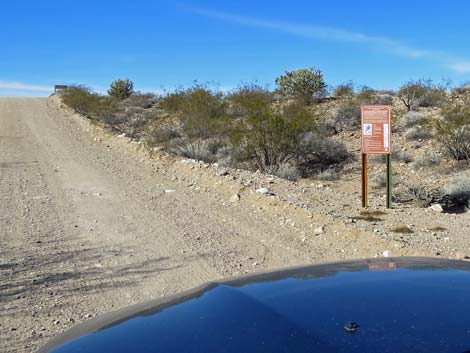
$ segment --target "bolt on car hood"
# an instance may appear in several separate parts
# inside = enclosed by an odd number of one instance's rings
[[[145,303],[102,316],[71,329],[48,343],[39,352],[69,353],[172,352],[200,353],[215,352],[237,353],[262,352],[320,352],[395,352],[466,352],[470,347],[470,262],[422,258],[396,258],[363,260],[282,270],[219,282],[214,282],[175,296]]]

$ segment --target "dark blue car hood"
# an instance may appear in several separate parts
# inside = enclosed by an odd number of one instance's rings
[[[417,258],[363,260],[290,269],[208,284],[191,291],[162,300],[156,300],[103,316],[73,328],[44,346],[39,352],[70,353],[122,353],[127,352],[196,353],[223,352],[227,353],[274,352],[359,352],[394,352],[453,352],[457,353],[470,352],[470,262]],[[357,330],[348,330],[350,322],[358,325]]]

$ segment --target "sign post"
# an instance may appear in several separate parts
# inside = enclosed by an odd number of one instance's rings
[[[367,158],[368,154],[386,154],[387,179],[387,208],[392,208],[392,190],[391,149],[391,107],[384,105],[370,105],[361,107],[361,142],[362,164],[362,207],[368,207],[368,185]]]

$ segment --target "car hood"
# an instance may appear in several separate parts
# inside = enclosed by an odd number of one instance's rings
[[[287,269],[208,284],[178,295],[145,303],[102,316],[71,329],[48,343],[39,352],[69,353],[172,352],[204,353],[213,352],[239,353],[260,352],[403,352],[464,352],[470,350],[470,262],[422,258],[397,258],[393,259],[371,259]]]

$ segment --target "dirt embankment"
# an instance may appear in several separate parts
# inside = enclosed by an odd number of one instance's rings
[[[152,158],[137,144],[106,132],[62,107],[56,97],[46,99],[0,99],[0,198],[0,352],[31,352],[49,338],[74,325],[96,315],[124,306],[189,288],[212,279],[285,266],[344,259],[383,256],[384,250],[393,256],[412,255],[464,257],[470,247],[469,231],[470,223],[467,215],[438,214],[427,209],[399,208],[371,218],[360,216],[358,172],[352,170],[351,177],[335,183],[304,181],[293,183],[267,176],[158,155]],[[391,233],[390,229],[398,224],[407,224],[414,234]],[[379,207],[383,200],[377,196],[374,206]]]

